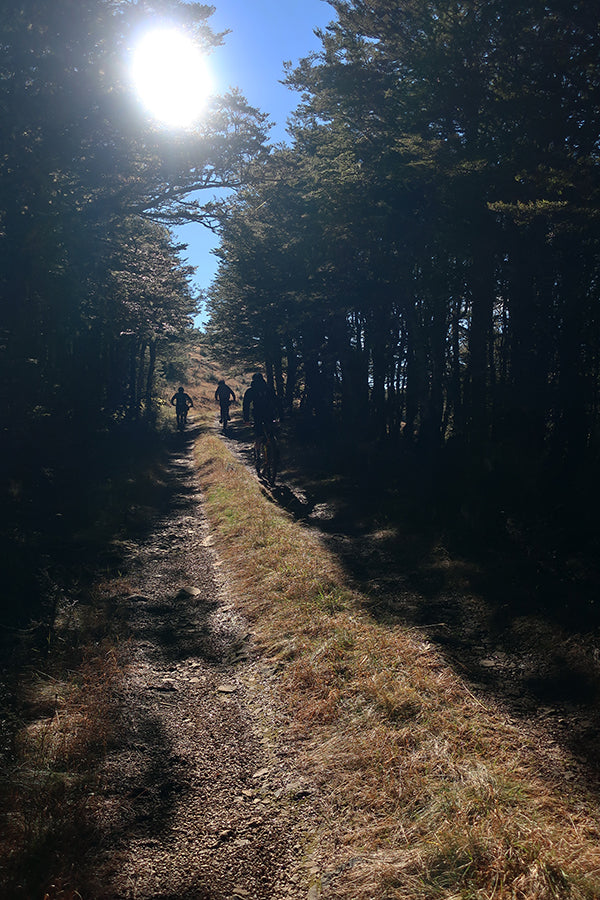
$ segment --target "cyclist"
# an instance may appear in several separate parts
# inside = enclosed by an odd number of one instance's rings
[[[236,399],[234,391],[227,385],[224,379],[220,379],[215,394],[215,400],[218,400],[220,404],[220,422],[223,426],[225,428],[230,417],[229,414],[229,407],[231,402],[235,403]]]
[[[177,425],[181,430],[186,423],[189,409],[194,406],[193,402],[190,396],[185,392],[183,387],[179,387],[178,391],[173,396],[171,399],[171,405],[175,405]]]
[[[251,407],[255,438],[255,457],[257,471],[260,475],[261,445],[265,440],[275,442],[273,423],[277,415],[277,401],[274,391],[266,382],[261,373],[255,373],[252,378],[251,386],[246,390],[243,399],[243,421],[249,423]]]

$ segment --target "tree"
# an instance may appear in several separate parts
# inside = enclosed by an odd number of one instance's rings
[[[9,4],[0,25],[3,54],[0,72],[0,109],[4,119],[0,158],[0,372],[5,412],[14,434],[33,419],[80,409],[80,396],[114,397],[114,389],[96,380],[112,377],[106,362],[125,307],[138,309],[136,333],[152,364],[157,328],[165,326],[164,307],[158,315],[154,301],[170,278],[168,293],[171,310],[175,310],[174,293],[180,290],[179,311],[170,321],[189,322],[191,307],[185,271],[174,263],[173,248],[144,222],[175,223],[191,219],[213,224],[211,204],[203,205],[197,192],[205,188],[238,186],[250,159],[265,153],[266,117],[251,108],[237,92],[216,100],[201,127],[174,138],[151,124],[133,101],[126,68],[128,50],[138,30],[156,19],[157,6],[143,0],[134,4],[120,0],[57,0],[51,4],[27,0]],[[223,39],[207,26],[212,7],[165,0],[158,11],[194,36],[208,51]],[[158,254],[152,265],[148,254],[130,251],[135,230],[140,244],[152,245]],[[125,265],[137,267],[125,281]]]
[[[112,396],[111,408],[118,406],[135,419],[143,403],[148,410],[152,399],[157,356],[161,344],[175,340],[191,327],[192,316],[197,310],[190,288],[191,267],[182,265],[178,254],[182,246],[175,245],[166,229],[154,223],[140,223],[134,219],[124,221],[117,230],[114,260],[108,271],[107,297],[112,308],[106,315],[101,329],[109,338],[107,349],[107,376],[102,382],[106,392],[104,403]]]
[[[257,299],[251,327],[255,336],[273,319],[290,327],[298,371],[310,395],[312,380],[328,405],[339,396],[345,421],[368,423],[381,438],[416,434],[423,448],[436,451],[450,434],[468,446],[471,460],[509,458],[525,468],[549,455],[574,459],[588,447],[598,428],[598,156],[600,64],[596,14],[589,4],[559,0],[514,6],[505,0],[453,2],[330,0],[337,17],[320,35],[323,49],[287,72],[287,83],[303,96],[292,123],[293,149],[284,156],[266,163],[254,206],[263,222],[247,225],[270,269],[246,267],[237,300]],[[219,281],[219,315],[226,316],[228,279],[237,249],[235,232],[226,232]]]

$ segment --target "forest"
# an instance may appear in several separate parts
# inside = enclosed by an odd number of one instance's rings
[[[600,46],[596,5],[568,0],[514,4],[508,0],[405,0],[330,0],[332,23],[319,34],[322,50],[285,69],[285,82],[302,97],[289,124],[290,144],[270,144],[268,115],[250,107],[239,89],[215,99],[197,128],[176,133],[160,130],[138,108],[125,72],[127,53],[138,32],[159,12],[191,34],[208,52],[227,38],[210,30],[211,7],[195,3],[112,0],[24,0],[9,3],[0,27],[3,47],[0,99],[4,122],[0,160],[0,376],[7,497],[16,495],[75,436],[113,433],[125,422],[152,427],[160,379],[182,377],[175,363],[179,349],[197,338],[192,323],[202,301],[209,319],[201,342],[225,367],[264,368],[287,418],[308,423],[318,433],[377,448],[393,466],[405,458],[417,462],[421,479],[438,490],[471,491],[478,506],[547,504],[548,514],[593,525],[600,444],[599,200]],[[218,274],[204,297],[194,295],[192,273],[170,228],[194,220],[220,233]]]
[[[533,504],[558,491],[567,504],[576,493],[597,502],[595,490],[599,443],[598,197],[600,66],[597,11],[593,4],[560,0],[514,4],[505,0],[454,2],[331,0],[336,19],[321,35],[322,50],[287,71],[286,82],[303,96],[291,123],[292,146],[277,148],[261,165],[259,179],[235,195],[222,211],[218,275],[209,293],[211,343],[224,358],[261,359],[286,409],[297,406],[353,443],[368,436],[378,446],[413,448],[431,479],[441,472],[482,491]]]
[[[329,0],[331,23],[317,33],[321,49],[282,68],[282,79],[299,97],[284,144],[271,141],[269,115],[249,105],[242,85],[212,98],[194,127],[164,129],[140,105],[131,84],[131,49],[157,20],[173,25],[210,56],[228,37],[212,28],[213,6],[182,0],[5,0],[0,18],[0,457],[0,882],[7,900],[141,897],[390,900],[592,900],[600,896],[599,638],[600,364],[600,4],[584,0]],[[241,399],[255,371],[263,372],[277,400],[279,419],[268,439],[280,450],[277,480],[260,472],[259,439],[236,405],[228,431],[218,425],[215,386],[223,376]],[[174,229],[189,222],[217,233],[217,275],[202,291]],[[196,398],[189,425],[177,431],[169,399],[180,384]]]
[[[148,116],[132,90],[131,56],[138,37],[158,21],[169,20],[208,54],[224,39],[210,28],[211,7],[195,3],[116,0],[11,0],[3,8],[0,26],[1,57],[0,68],[0,375],[2,483],[0,530],[2,545],[3,617],[35,615],[54,590],[46,573],[48,555],[57,565],[66,543],[71,546],[78,516],[99,517],[89,498],[123,460],[141,458],[156,427],[157,404],[164,379],[180,380],[199,302],[191,282],[193,270],[170,229],[180,222],[216,226],[208,197],[215,188],[238,189],[250,162],[266,154],[267,117],[249,106],[238,90],[213,99],[197,129],[166,130]],[[61,536],[61,552],[51,543]]]
[[[238,186],[249,160],[264,154],[265,116],[249,108],[239,93],[217,98],[196,130],[169,132],[157,126],[143,111],[132,91],[128,65],[134,39],[162,13],[192,35],[207,52],[223,40],[208,25],[211,8],[200,4],[59,0],[50,4],[36,0],[8,3],[0,28],[3,52],[0,91],[3,122],[0,168],[0,291],[0,352],[4,437],[13,449],[39,431],[48,441],[56,431],[86,422],[94,428],[151,412],[158,362],[173,352],[165,349],[189,333],[198,304],[191,287],[192,269],[183,260],[168,226],[183,222],[213,223],[210,204],[197,199],[210,188]]]

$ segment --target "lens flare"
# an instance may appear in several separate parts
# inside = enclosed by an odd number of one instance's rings
[[[140,40],[134,50],[132,62],[132,76],[136,91],[141,101],[152,117],[169,127],[178,128],[190,127],[200,119],[212,89],[210,73],[205,59],[199,49],[189,37],[174,28],[158,28],[145,34]]]

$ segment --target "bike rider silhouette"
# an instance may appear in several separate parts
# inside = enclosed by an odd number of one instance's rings
[[[278,402],[274,391],[266,382],[261,373],[255,373],[252,378],[251,386],[246,390],[243,400],[243,419],[245,423],[249,422],[251,408],[255,439],[255,458],[257,470],[260,474],[261,464],[260,446],[263,441],[271,439],[277,454],[274,427],[274,421],[278,416]]]
[[[231,402],[236,402],[235,392],[227,385],[224,379],[220,379],[215,394],[215,400],[218,400],[220,404],[220,422],[225,430],[225,428],[230,417],[229,414],[229,407]]]
[[[185,392],[183,387],[179,387],[178,391],[172,396],[170,403],[175,406],[177,425],[181,430],[186,423],[189,408],[194,406],[193,402],[190,396]]]

